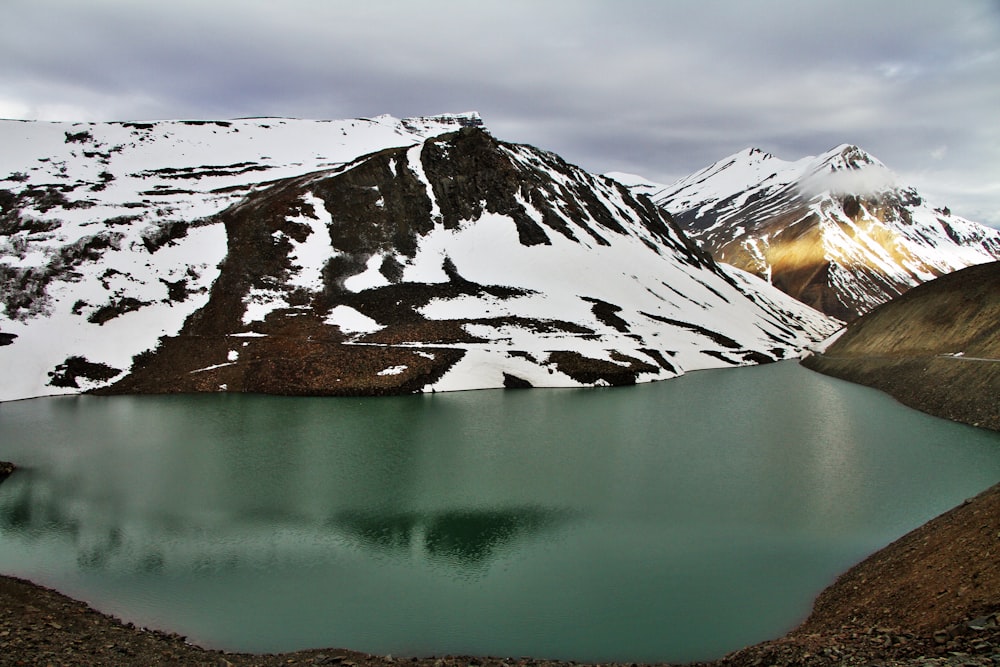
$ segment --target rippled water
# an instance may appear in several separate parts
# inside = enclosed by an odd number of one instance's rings
[[[1000,434],[945,422],[902,407],[882,394],[785,364],[695,373],[676,380],[626,389],[493,391],[372,399],[290,398],[238,395],[40,399],[0,405],[0,457],[26,466],[0,487],[0,571],[51,585],[130,621],[180,632],[200,644],[233,650],[276,651],[329,645],[392,654],[479,654],[632,661],[707,659],[784,633],[807,615],[813,597],[854,561],[1000,479]]]

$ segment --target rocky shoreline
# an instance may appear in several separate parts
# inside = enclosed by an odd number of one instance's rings
[[[584,663],[526,658],[451,656],[414,658],[371,655],[342,649],[318,649],[279,654],[244,654],[205,649],[190,644],[180,635],[145,629],[112,618],[55,591],[16,578],[0,577],[0,663],[7,665],[47,665],[82,666],[104,665],[135,666],[178,665],[230,667],[272,667],[292,665],[341,665],[345,667],[394,667],[405,664],[415,667],[573,667]],[[903,628],[848,625],[821,632],[810,632],[802,628],[785,637],[739,650],[712,663],[698,663],[691,667],[759,667],[763,665],[868,665],[877,666],[909,665],[953,667],[992,667],[1000,663],[1000,611],[949,625],[931,633],[916,633]]]
[[[801,360],[802,365],[811,370],[841,379],[875,388],[888,394],[904,405],[938,417],[1000,432],[1000,401],[976,400],[983,396],[997,396],[1000,389],[1000,362],[994,359],[970,359],[942,354],[883,356],[837,356],[829,354],[817,354]]]
[[[1000,662],[1000,483],[910,533],[848,571],[818,597],[811,615],[801,626],[784,637],[736,651],[713,663],[699,663],[699,667],[823,666],[832,665],[992,667]],[[568,667],[579,663],[541,659],[455,656],[414,658],[370,655],[342,649],[320,649],[265,655],[224,652],[196,647],[177,634],[139,628],[99,612],[60,593],[20,579],[0,576],[0,662],[4,665],[126,666],[193,665],[275,667],[279,665],[342,665],[346,667],[385,667],[402,663],[419,667]]]

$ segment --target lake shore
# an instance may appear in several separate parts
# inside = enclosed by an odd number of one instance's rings
[[[989,667],[1000,664],[1000,503],[1000,484],[934,519],[858,564],[821,593],[808,620],[785,637],[735,651],[720,660],[700,665],[720,667],[757,667],[764,665],[960,665]],[[177,634],[139,628],[99,612],[84,603],[22,579],[0,576],[0,655],[5,665],[224,665],[269,667],[280,665],[344,665],[348,667],[382,667],[404,663],[421,667],[452,667],[457,665],[558,667],[581,663],[523,658],[377,656],[339,649],[320,649],[265,655],[224,652],[196,647]]]
[[[922,284],[851,322],[841,336],[823,352],[803,358],[802,365],[814,371],[881,390],[906,405],[936,416],[1000,432],[1000,402],[994,399],[1000,392],[1000,338],[997,323],[1000,316],[1000,261],[966,268]]]

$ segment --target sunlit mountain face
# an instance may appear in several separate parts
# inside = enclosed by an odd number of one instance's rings
[[[638,193],[645,193],[672,215],[680,227],[720,261],[742,268],[766,280],[788,294],[832,316],[847,322],[921,283],[960,268],[1000,259],[1000,232],[952,214],[948,208],[931,205],[913,188],[902,185],[884,164],[856,146],[842,145],[820,156],[787,162],[757,149],[744,150],[666,187],[627,175],[614,175]]]

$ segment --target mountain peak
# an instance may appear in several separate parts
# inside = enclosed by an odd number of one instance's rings
[[[482,128],[485,124],[479,112],[475,110],[458,113],[445,113],[428,116],[422,116],[405,118],[401,121],[404,127],[421,126],[429,124],[438,125],[454,125],[457,127],[475,127]]]
[[[770,159],[774,157],[771,153],[767,152],[762,149],[755,147],[750,147],[745,149],[741,153],[752,159],[762,160],[761,161]]]
[[[760,149],[747,148],[655,193],[654,203],[669,211],[675,221],[721,261],[755,273],[787,293],[832,316],[849,320],[918,284],[963,267],[1000,258],[1000,233],[926,204],[917,191],[898,182],[896,175],[875,157],[855,144],[844,143],[822,154],[790,162],[767,156]]]
[[[876,158],[856,145],[843,144],[817,157],[807,170],[800,180],[800,191],[809,196],[815,196],[827,192],[835,196],[847,195],[864,196],[887,192],[897,189],[896,175]]]
[[[863,169],[873,165],[884,169],[886,165],[857,145],[844,143],[824,153],[817,158],[817,164],[829,165],[830,169]]]

